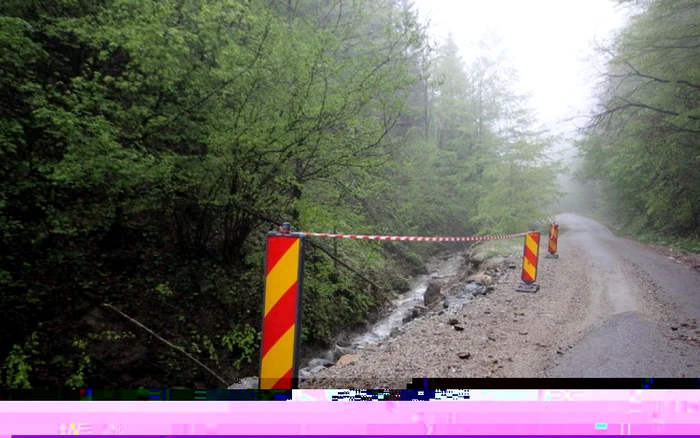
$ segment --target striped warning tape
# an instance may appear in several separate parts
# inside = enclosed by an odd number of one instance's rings
[[[526,236],[526,232],[514,234],[491,236],[479,236],[457,237],[430,237],[408,236],[392,236],[370,235],[358,235],[338,234],[322,233],[300,232],[298,234],[310,237],[320,237],[325,238],[369,240],[402,241],[430,241],[443,242],[480,241],[504,239]]]

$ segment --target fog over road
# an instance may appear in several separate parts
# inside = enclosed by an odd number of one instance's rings
[[[492,293],[472,297],[461,305],[435,305],[423,316],[406,324],[397,336],[349,355],[336,365],[324,369],[302,383],[302,387],[402,387],[414,377],[636,377],[694,377],[700,372],[700,330],[696,322],[700,317],[700,273],[647,245],[617,237],[599,222],[573,214],[557,216],[560,229],[558,259],[545,258],[548,236],[542,235],[537,283],[542,287],[536,294],[515,292],[520,279],[522,241],[513,239],[507,259],[491,259],[480,266],[494,277],[495,287]],[[464,295],[467,275],[465,264],[452,279],[440,276],[439,264],[431,269],[435,280],[441,282],[447,298]]]
[[[545,373],[551,377],[675,377],[697,375],[700,364],[700,347],[691,340],[700,338],[696,323],[700,316],[700,274],[636,242],[614,236],[610,231],[598,222],[572,214],[566,214],[557,218],[567,229],[566,244],[577,244],[590,255],[594,262],[593,270],[589,273],[590,283],[590,299],[584,317],[593,323],[593,329],[566,353],[560,362]],[[688,336],[689,340],[673,341],[680,336]]]

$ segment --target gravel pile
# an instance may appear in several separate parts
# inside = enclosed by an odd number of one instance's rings
[[[571,245],[562,252],[560,259],[544,259],[545,249],[541,247],[538,278],[541,289],[535,294],[515,292],[515,288],[520,281],[520,252],[516,251],[482,263],[480,267],[494,273],[492,289],[489,293],[472,295],[464,305],[452,306],[446,309],[434,305],[426,315],[407,324],[397,337],[388,342],[366,348],[362,353],[343,364],[324,369],[302,384],[302,388],[372,388],[381,387],[402,388],[414,378],[430,377],[544,377],[547,366],[555,362],[574,342],[582,337],[595,321],[583,315],[590,304],[589,287],[592,261],[585,258],[585,252]],[[447,280],[443,287],[447,301],[475,286],[467,283],[471,274],[466,272],[456,278]]]

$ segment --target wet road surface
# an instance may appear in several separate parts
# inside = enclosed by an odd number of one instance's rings
[[[594,261],[594,268],[588,275],[590,283],[590,299],[586,313],[577,317],[587,318],[591,327],[587,334],[546,371],[547,377],[697,377],[700,373],[700,334],[696,324],[700,317],[700,274],[636,242],[614,236],[610,231],[598,222],[572,214],[566,214],[556,218],[565,229],[565,242],[576,243],[588,253]]]

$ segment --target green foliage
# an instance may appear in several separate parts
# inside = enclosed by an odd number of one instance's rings
[[[220,358],[219,357],[215,343],[206,335],[201,335],[195,331],[193,331],[189,350],[194,353],[200,355],[206,354],[206,359],[216,361]],[[225,341],[221,342],[231,351],[235,347],[239,348],[244,351],[244,355],[248,354],[247,349],[251,348],[248,339],[250,336],[245,333],[241,334],[237,333],[238,337],[224,337]],[[250,358],[246,357],[249,363],[251,362]],[[247,329],[248,325],[244,328]]]
[[[604,214],[633,233],[653,231],[671,235],[696,236],[700,230],[700,145],[697,134],[700,130],[700,69],[695,61],[700,51],[699,27],[700,5],[692,1],[657,0],[630,4],[634,17],[617,38],[610,50],[608,69],[599,101],[599,109],[589,125],[580,144],[585,160],[584,176],[602,182],[599,196],[604,202]]]
[[[255,328],[247,324],[246,325],[234,327],[232,331],[221,337],[221,344],[228,350],[232,352],[237,352],[237,358],[234,362],[234,367],[238,369],[244,363],[251,363],[254,358],[254,353],[257,351],[261,337],[259,331]],[[205,346],[212,355],[214,347],[209,340],[205,339]]]
[[[462,234],[515,232],[527,228],[528,224],[546,215],[544,208],[557,194],[556,175],[560,168],[558,164],[547,160],[546,153],[553,140],[544,132],[537,131],[525,98],[514,93],[509,78],[518,77],[508,66],[508,58],[494,38],[486,34],[472,63],[466,67],[458,54],[458,48],[450,36],[438,50],[435,66],[432,105],[432,123],[424,140],[402,163],[407,174],[403,176],[409,197],[398,194],[407,214],[420,228],[456,235]]]
[[[87,342],[79,340],[74,340],[73,345],[79,352],[77,355],[77,368],[70,376],[64,385],[72,389],[77,389],[87,387],[86,376],[90,374],[91,358],[86,352]]]
[[[106,330],[100,333],[89,333],[87,338],[93,341],[117,341],[125,339],[134,339],[135,337],[134,333],[130,332],[117,332],[110,330]]]
[[[28,361],[30,357],[24,354],[22,349],[18,345],[14,345],[11,350],[5,362],[4,366],[6,375],[4,384],[10,389],[31,389],[29,374],[31,372],[32,368]]]
[[[154,289],[156,293],[160,299],[166,300],[172,297],[174,294],[167,283],[166,284],[160,283]]]
[[[36,333],[33,333],[22,346],[16,344],[12,346],[11,350],[2,366],[4,376],[3,383],[8,389],[31,389],[30,374],[32,370],[32,356],[36,356],[37,352],[38,342]]]
[[[0,357],[5,358],[3,385],[14,387],[139,387],[219,384],[179,353],[100,305],[107,301],[174,344],[181,346],[227,379],[254,372],[259,352],[264,237],[276,222],[291,221],[296,229],[361,233],[470,234],[479,231],[515,231],[543,214],[537,207],[553,194],[548,188],[554,167],[539,158],[549,143],[526,123],[510,118],[503,109],[518,100],[509,92],[503,58],[483,56],[467,66],[458,58],[456,45],[449,41],[433,56],[423,27],[411,7],[388,0],[361,0],[338,7],[325,1],[305,0],[293,4],[231,0],[108,0],[100,2],[6,0],[0,6],[0,174],[0,325]],[[422,260],[441,246],[345,241],[310,241],[307,247],[302,332],[305,343],[330,343],[341,331],[365,325],[384,308],[395,292],[407,289],[406,274],[420,271]],[[530,202],[511,196],[513,188],[525,185]],[[659,197],[675,190],[671,184],[659,186]],[[499,127],[510,122],[508,134]]]

